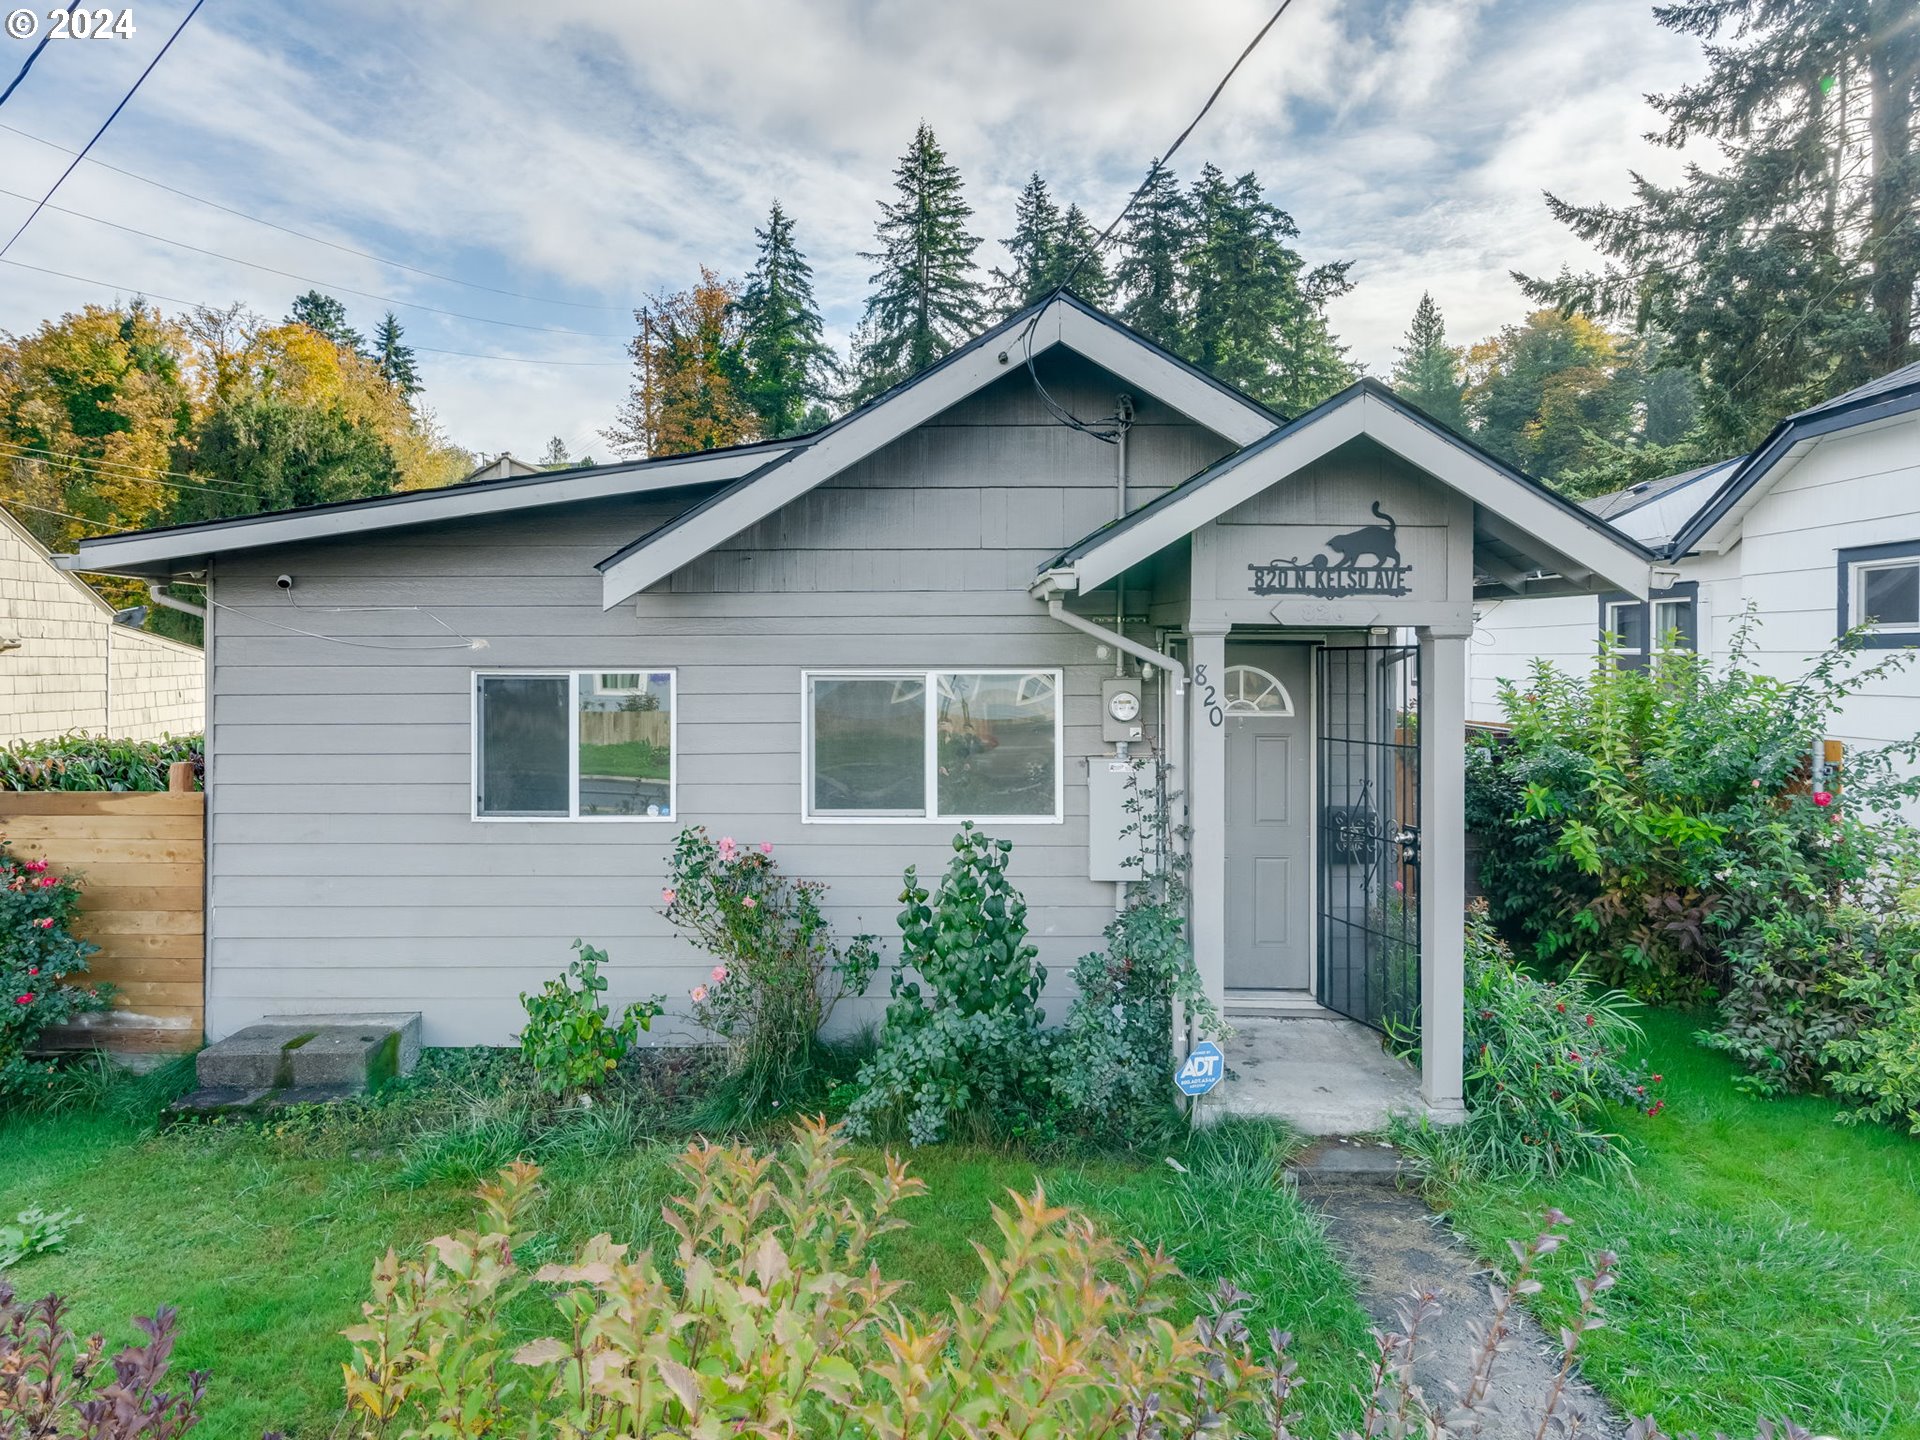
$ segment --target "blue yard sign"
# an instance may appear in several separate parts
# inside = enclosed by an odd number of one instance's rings
[[[1205,1095],[1218,1085],[1224,1077],[1224,1054],[1211,1040],[1201,1040],[1191,1051],[1178,1068],[1175,1078],[1178,1088],[1189,1097]]]

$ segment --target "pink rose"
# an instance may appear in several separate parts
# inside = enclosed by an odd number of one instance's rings
[[[691,997],[695,1004],[704,1003],[707,998],[708,992],[706,986],[702,985],[696,985],[691,992]]]
[[[728,977],[728,969],[723,965],[719,965],[714,967],[711,973],[711,978],[716,983],[724,983]]]
[[[39,881],[39,888],[43,890],[54,888],[58,885],[57,878],[48,876]]]
[[[34,921],[34,925],[38,928],[45,929],[51,929],[55,923],[53,917],[44,917]]]
[[[732,861],[738,853],[738,847],[736,842],[731,836],[722,838],[718,841],[717,848],[719,858],[723,861]]]
[[[1812,796],[1813,803],[1819,807],[1826,807],[1832,805],[1834,797],[1831,793],[1823,790],[1814,792]]]
[[[28,972],[29,977],[37,977],[40,972],[40,968],[36,966],[34,967],[29,967]]]
[[[44,860],[34,860],[26,863],[24,869],[29,873],[39,873],[48,870],[48,863]]]
[[[760,853],[769,856],[773,853],[773,844],[769,841],[763,841],[759,847]]]
[[[673,887],[664,888],[662,894],[663,903],[671,907],[676,902],[677,892]]]
[[[16,999],[17,1004],[23,1006],[33,1003],[35,996],[31,993],[26,993],[18,996]]]
[[[742,902],[745,909],[751,910],[757,908],[757,902],[754,897],[748,896]]]

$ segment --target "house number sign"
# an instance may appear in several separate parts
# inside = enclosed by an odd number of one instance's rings
[[[1200,693],[1201,702],[1210,728],[1221,728],[1224,722],[1224,711],[1219,702],[1217,689],[1211,681],[1206,664],[1195,665],[1192,682]]]
[[[1397,544],[1397,522],[1375,499],[1370,510],[1380,522],[1331,536],[1317,553],[1305,560],[1293,557],[1248,565],[1252,578],[1249,591],[1256,596],[1292,595],[1331,598],[1370,595],[1400,596],[1409,593],[1408,580],[1412,567],[1403,561]]]

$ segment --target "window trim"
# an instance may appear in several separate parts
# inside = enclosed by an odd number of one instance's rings
[[[1700,648],[1701,613],[1698,581],[1683,581],[1663,589],[1654,590],[1643,600],[1625,591],[1609,591],[1598,596],[1598,632],[1601,637],[1613,632],[1612,617],[1616,610],[1632,609],[1640,612],[1647,643],[1645,648],[1616,647],[1615,653],[1622,668],[1643,669],[1659,651],[1661,636],[1666,632],[1655,630],[1654,610],[1661,603],[1689,603],[1692,607],[1692,644],[1680,647],[1698,653]]]
[[[1846,637],[1857,608],[1859,592],[1858,576],[1865,570],[1888,568],[1904,562],[1920,564],[1920,539],[1836,549],[1836,638]],[[1876,628],[1859,637],[1858,642],[1864,648],[1906,648],[1920,643],[1920,626]]]
[[[680,754],[678,746],[679,691],[677,667],[640,666],[638,674],[666,674],[669,678],[669,813],[664,815],[584,815],[579,812],[579,720],[582,677],[600,673],[635,673],[598,668],[572,669],[557,667],[492,667],[469,670],[470,741],[469,816],[474,824],[677,824],[681,820],[678,793]],[[481,680],[495,677],[540,677],[565,678],[568,682],[569,737],[568,774],[569,815],[521,815],[483,814],[479,808],[481,738],[480,695]]]
[[[1054,667],[948,665],[925,668],[900,666],[861,668],[836,667],[801,670],[799,690],[801,749],[799,758],[800,822],[813,825],[891,825],[950,826],[969,821],[981,826],[1056,825],[1065,823],[1065,671]],[[1054,791],[1051,815],[979,815],[945,814],[938,809],[938,732],[937,703],[939,677],[955,675],[1006,676],[1046,675],[1053,683],[1054,713]],[[854,680],[917,679],[922,685],[925,812],[920,814],[816,813],[813,808],[813,682],[817,680]]]

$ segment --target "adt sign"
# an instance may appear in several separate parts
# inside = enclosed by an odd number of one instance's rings
[[[1224,1077],[1224,1054],[1211,1040],[1201,1040],[1191,1051],[1178,1068],[1175,1078],[1177,1087],[1188,1096],[1204,1096],[1218,1085]]]

